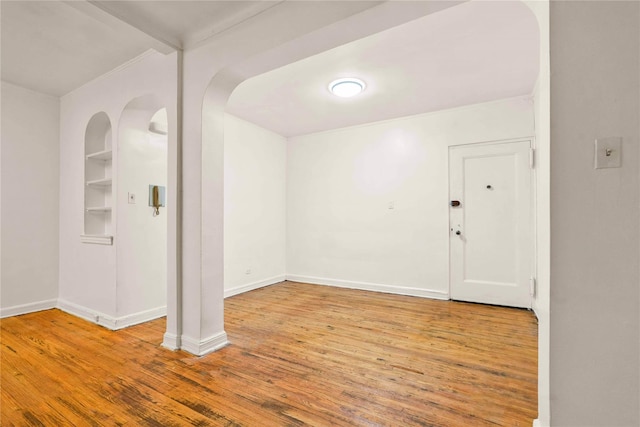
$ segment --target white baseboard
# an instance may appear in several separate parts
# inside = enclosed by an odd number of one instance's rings
[[[3,308],[0,309],[0,318],[15,316],[56,308],[57,301],[58,300],[54,299],[47,300],[41,301],[25,304]]]
[[[175,351],[180,349],[181,346],[180,337],[174,334],[168,333],[168,332],[164,334],[163,338],[162,347]]]
[[[200,341],[196,339],[183,335],[181,338],[181,349],[197,356],[202,356],[220,349],[229,344],[226,332],[223,331],[215,335]]]
[[[286,280],[286,275],[279,275],[244,285],[236,287],[229,289],[225,289],[224,294],[224,298],[226,298],[246,292],[267,286],[277,283],[282,282]]]
[[[114,330],[120,329],[135,325],[153,320],[166,316],[166,306],[162,306],[129,315],[120,317],[114,319]]]
[[[448,292],[418,288],[387,285],[374,283],[360,282],[299,275],[291,275],[287,274],[286,280],[290,281],[321,285],[333,286],[345,288],[371,291],[428,298],[443,300],[450,300]]]
[[[544,420],[536,419],[534,419],[532,425],[532,427],[549,427],[550,425],[547,419],[546,423]]]
[[[105,319],[110,317],[103,313],[93,310],[89,309],[85,307],[62,299],[59,299],[57,303],[57,308],[67,313],[80,318],[84,319],[93,323],[100,324],[100,320],[101,318]]]
[[[105,314],[65,300],[59,299],[56,307],[65,312],[105,327],[112,330],[117,330],[159,318],[166,315],[166,307],[160,307],[120,317],[116,317]]]

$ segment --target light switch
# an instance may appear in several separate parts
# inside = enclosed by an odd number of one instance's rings
[[[617,168],[621,167],[621,161],[622,137],[607,137],[605,138],[598,138],[595,142],[595,169],[610,168]]]
[[[128,203],[131,204],[135,204],[136,202],[136,198],[135,193],[128,192]]]

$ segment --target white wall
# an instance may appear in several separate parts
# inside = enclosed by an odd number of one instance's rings
[[[84,135],[88,121],[96,112],[103,111],[109,116],[113,131],[113,170],[118,171],[118,143],[117,138],[121,115],[125,107],[131,100],[148,95],[156,96],[161,105],[167,108],[169,127],[169,164],[168,175],[176,177],[177,173],[175,162],[177,142],[177,54],[166,55],[150,52],[133,61],[62,97],[60,115],[60,157],[61,161],[60,178],[60,307],[75,314],[112,328],[119,328],[129,323],[144,320],[144,316],[123,316],[118,308],[116,286],[118,270],[116,252],[120,232],[116,228],[114,232],[114,246],[81,243],[80,236],[83,231],[83,169]],[[176,199],[176,194],[175,179],[166,192],[169,198],[167,208],[162,212],[175,219]],[[176,271],[169,252],[165,263],[169,285],[175,287]],[[176,239],[169,226],[169,248],[175,257]],[[113,195],[120,195],[118,177],[113,176]],[[113,224],[118,224],[118,210],[112,213]],[[113,207],[127,201],[112,200]]]
[[[285,280],[286,190],[286,138],[248,122],[227,114],[225,118],[224,187],[224,270],[225,297]]]
[[[167,297],[167,214],[166,207],[160,207],[160,215],[154,215],[154,208],[149,206],[149,185],[167,186],[167,136],[147,131],[150,122],[161,103],[153,97],[143,97],[128,104],[121,116],[118,135],[117,204],[118,210],[117,237],[117,317],[145,314],[145,318],[164,315]],[[160,112],[164,117],[160,120],[166,129],[166,112],[163,108]],[[135,195],[135,203],[129,203],[128,193]]]
[[[636,2],[551,2],[550,16],[551,28],[551,331],[550,354],[551,378],[551,425],[556,426],[639,426],[639,417],[639,291],[640,275],[638,262],[640,255],[639,205],[640,81],[640,4]],[[594,170],[594,139],[607,136],[623,136],[622,168]]]
[[[448,223],[448,146],[533,136],[533,105],[529,98],[516,98],[326,132],[291,138],[288,143],[287,170],[287,277],[293,280],[448,299],[449,286],[448,257],[449,234]]]
[[[3,82],[1,88],[2,116],[1,139],[2,143],[1,174],[1,232],[1,317],[54,307],[58,293],[58,226],[59,187],[58,183],[59,167],[59,99]]]

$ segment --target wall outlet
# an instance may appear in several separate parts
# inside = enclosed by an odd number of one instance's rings
[[[252,270],[251,269],[247,269],[245,272],[246,275],[250,275],[252,272]]]
[[[135,204],[136,202],[136,197],[135,193],[128,192],[128,203],[131,204]]]
[[[395,203],[396,202],[392,201],[388,203],[388,208],[389,210],[393,210],[395,207]]]

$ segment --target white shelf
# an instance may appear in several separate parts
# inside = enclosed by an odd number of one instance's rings
[[[111,212],[112,208],[110,207],[105,207],[107,206],[103,207],[90,207],[86,208],[86,211],[89,212],[98,213],[102,213]]]
[[[108,150],[101,151],[86,155],[86,159],[89,160],[98,160],[107,161],[112,159],[112,150],[110,149]]]
[[[114,170],[112,165],[114,144],[112,146],[112,129],[110,120],[106,113],[100,112],[93,115],[86,126],[84,142],[84,201],[83,206],[84,226],[80,242],[103,245],[113,245],[112,229],[112,213],[116,211],[112,206],[115,200],[112,191],[112,174]]]
[[[102,187],[111,186],[112,184],[112,179],[110,178],[105,178],[101,179],[88,181],[86,183],[87,186],[95,186]]]
[[[81,242],[91,244],[112,245],[113,243],[113,236],[107,235],[87,235],[83,234],[81,237]]]

